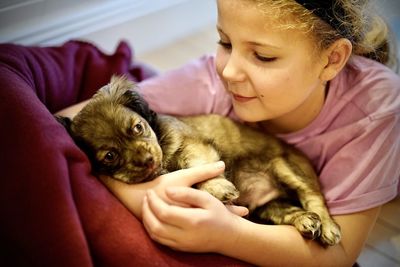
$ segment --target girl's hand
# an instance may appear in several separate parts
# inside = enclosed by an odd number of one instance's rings
[[[168,201],[164,200],[156,194],[153,190],[149,190],[144,198],[142,212],[144,226],[153,240],[177,250],[196,252],[218,252],[233,244],[237,241],[239,233],[238,229],[241,219],[239,216],[245,216],[248,212],[247,208],[235,206],[226,206],[207,192],[202,191],[186,187],[170,187],[165,190]],[[168,203],[180,203],[177,205]]]
[[[222,173],[223,173],[225,166],[223,162],[215,162],[217,163],[212,163],[187,169],[184,169],[166,174],[158,177],[154,180],[149,182],[138,184],[127,184],[116,180],[106,176],[101,176],[100,178],[113,194],[138,218],[142,218],[142,202],[147,190],[152,189],[164,200],[171,202],[166,195],[166,188],[173,186],[178,186],[189,187],[196,183],[198,183],[217,176]]]

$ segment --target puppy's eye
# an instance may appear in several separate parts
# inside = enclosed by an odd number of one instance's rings
[[[117,153],[113,151],[111,151],[107,152],[104,156],[104,157],[103,161],[107,163],[111,163],[115,161],[117,157]]]
[[[140,122],[135,125],[134,125],[132,129],[134,134],[138,135],[142,133],[144,131],[144,127],[142,122],[140,120]]]

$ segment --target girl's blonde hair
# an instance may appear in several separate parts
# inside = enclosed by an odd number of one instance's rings
[[[338,0],[334,1],[334,5],[338,5],[344,14],[333,14],[340,24],[341,29],[343,29],[347,36],[344,36],[322,19],[314,14],[312,11],[307,9],[300,4],[293,0],[251,0],[257,3],[261,10],[281,22],[279,27],[286,29],[299,29],[310,33],[316,40],[317,48],[322,49],[329,47],[332,43],[341,38],[346,38],[350,40],[353,46],[353,54],[364,56],[370,58],[386,65],[392,68],[397,68],[397,51],[396,42],[387,24],[377,13],[370,1],[366,0]]]

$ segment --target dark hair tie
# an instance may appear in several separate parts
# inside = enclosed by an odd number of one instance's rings
[[[314,1],[310,0],[296,0],[296,2],[300,4],[305,8],[311,11],[315,15],[327,23],[341,35],[341,36],[350,40],[353,38],[347,29],[343,25],[341,21],[345,18],[346,13],[342,6],[336,4],[336,0],[322,0],[318,1],[318,0]]]

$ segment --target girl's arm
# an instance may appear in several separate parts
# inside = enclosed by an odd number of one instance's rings
[[[269,266],[353,266],[358,257],[371,230],[379,214],[380,208],[374,208],[369,210],[349,215],[341,216],[333,216],[341,227],[343,235],[342,242],[338,245],[333,247],[323,248],[315,242],[304,239],[293,226],[269,226],[256,224],[244,221],[240,224],[238,232],[240,237],[236,243],[220,252],[226,255],[244,260],[258,265]]]
[[[370,231],[375,223],[380,209],[379,207],[353,214],[340,216],[335,216],[335,220],[339,223],[342,229],[343,237],[340,244],[332,247],[323,248],[317,242],[304,239],[294,227],[281,225],[268,225],[256,224],[231,213],[217,200],[207,193],[189,188],[175,187],[166,190],[168,198],[176,202],[180,202],[192,208],[186,208],[165,203],[155,192],[148,192],[143,202],[143,222],[149,234],[154,240],[178,250],[194,252],[216,252],[258,265],[265,266],[352,266],[362,249]]]
[[[145,198],[146,192],[150,189],[166,200],[170,203],[174,202],[166,196],[166,188],[173,186],[189,187],[196,183],[215,177],[224,172],[225,164],[220,161],[220,162],[205,164],[187,169],[183,169],[160,176],[149,182],[138,184],[127,184],[116,180],[106,176],[99,177],[102,181],[109,189],[137,218],[142,219],[142,213],[143,199]],[[237,214],[241,216],[246,215],[248,211],[247,208],[234,206],[230,209]],[[178,205],[185,206],[183,203],[175,202]]]

